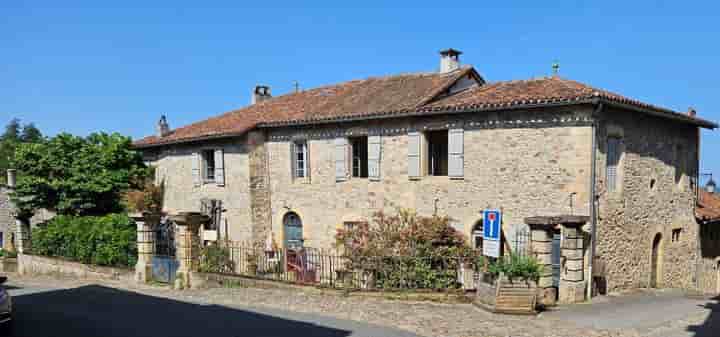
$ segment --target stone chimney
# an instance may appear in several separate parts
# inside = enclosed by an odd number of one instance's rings
[[[696,110],[694,108],[690,107],[689,107],[687,112],[688,116],[693,117],[695,117],[697,114]]]
[[[7,186],[11,188],[17,187],[16,186],[16,170],[14,169],[7,169]]]
[[[463,53],[459,51],[451,48],[444,50],[440,51],[441,58],[440,61],[440,73],[448,73],[454,71],[460,67],[459,55]]]
[[[167,136],[170,132],[170,128],[165,115],[161,115],[161,117],[157,124],[157,137],[161,138]]]
[[[256,104],[271,98],[272,96],[271,97],[270,87],[265,85],[256,85],[253,91],[251,104]]]

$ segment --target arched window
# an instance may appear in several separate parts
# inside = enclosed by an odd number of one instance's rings
[[[294,212],[287,212],[283,218],[284,236],[284,245],[286,249],[291,249],[298,250],[303,247],[303,237],[302,222],[298,214]]]

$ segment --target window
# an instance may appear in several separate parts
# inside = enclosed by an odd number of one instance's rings
[[[607,156],[606,171],[607,189],[610,193],[617,189],[618,179],[618,167],[621,155],[621,139],[618,137],[609,137],[607,140]]]
[[[349,139],[352,153],[352,177],[367,178],[368,176],[368,137],[355,137]]]
[[[674,242],[678,242],[680,239],[680,237],[682,229],[678,228],[672,230],[672,234],[671,241]]]
[[[294,142],[294,169],[293,176],[296,178],[306,178],[308,173],[307,170],[308,165],[307,160],[307,143],[304,141],[300,142]]]
[[[442,130],[440,131],[431,131],[426,133],[427,149],[427,169],[428,175],[437,176],[448,176],[448,130]]]
[[[203,170],[202,168],[203,180],[206,182],[214,182],[215,178],[215,167],[216,169],[215,160],[215,150],[202,150],[202,160]]]

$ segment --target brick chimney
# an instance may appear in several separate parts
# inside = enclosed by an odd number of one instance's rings
[[[440,51],[441,58],[440,59],[440,73],[448,73],[454,71],[460,67],[459,55],[463,53],[459,51],[451,48],[444,50]]]
[[[167,136],[170,132],[170,128],[165,115],[161,115],[161,117],[157,124],[157,128],[156,133],[157,131],[157,137],[161,138]]]
[[[251,104],[256,104],[271,98],[272,96],[271,97],[270,87],[265,85],[256,85],[253,91]]]

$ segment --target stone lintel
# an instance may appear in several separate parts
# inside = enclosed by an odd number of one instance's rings
[[[575,226],[581,226],[588,222],[589,218],[588,216],[574,215],[560,215],[556,216],[539,216],[527,217],[523,220],[530,226],[550,226],[560,224],[564,226],[570,227]]]

